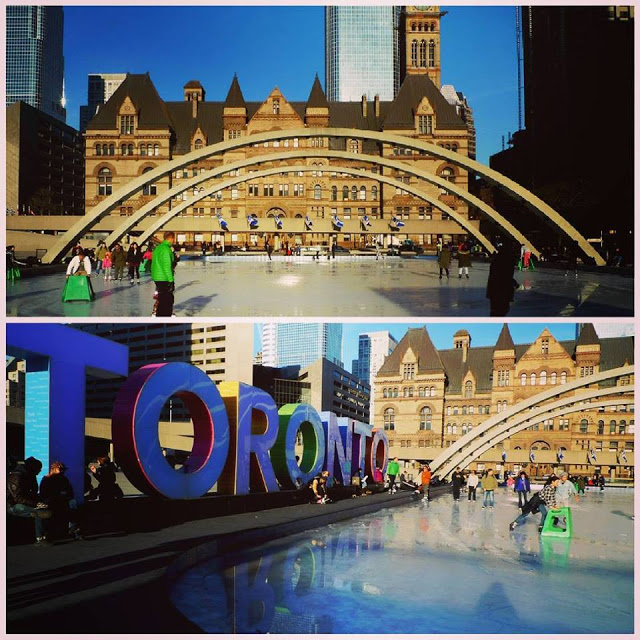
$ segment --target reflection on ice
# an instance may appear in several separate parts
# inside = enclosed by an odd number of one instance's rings
[[[172,589],[172,599],[181,612],[208,633],[627,633],[633,632],[633,497],[630,491],[609,490],[604,494],[587,494],[573,509],[574,539],[540,537],[535,520],[509,532],[508,525],[518,508],[512,494],[497,492],[495,510],[481,510],[479,503],[452,503],[448,495],[426,504],[416,503],[315,530],[238,555],[196,566],[181,576]]]

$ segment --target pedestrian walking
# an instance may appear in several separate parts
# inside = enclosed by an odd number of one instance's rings
[[[396,477],[399,472],[399,464],[398,459],[396,456],[393,461],[389,463],[387,470],[387,474],[389,481],[389,493],[396,493],[395,483]]]
[[[514,489],[518,494],[518,508],[521,509],[527,501],[527,494],[531,492],[530,485],[530,481],[528,476],[525,471],[521,471],[519,475]]]
[[[104,280],[107,281],[112,279],[113,256],[111,251],[107,250],[105,253],[103,260],[102,265],[104,272]]]
[[[456,467],[456,469],[452,475],[452,482],[453,498],[455,502],[459,502],[461,487],[464,486],[465,480],[464,475],[461,470],[460,467]]]
[[[114,247],[113,256],[114,275],[113,280],[122,280],[127,262],[127,255],[121,245],[119,243]]]
[[[482,487],[484,494],[483,510],[488,506],[492,511],[494,504],[494,492],[497,488],[498,484],[494,474],[493,469],[488,469],[482,480]]]
[[[568,473],[565,471],[559,474],[560,481],[556,489],[556,501],[558,506],[567,507],[569,506],[570,497],[574,496],[576,503],[578,500],[577,491],[573,484],[569,479]]]
[[[156,317],[171,317],[173,313],[175,283],[174,280],[174,270],[176,259],[172,246],[175,239],[175,234],[171,231],[164,232],[164,240],[153,250],[151,265],[151,275],[156,287],[157,292],[157,302]]]
[[[265,242],[265,246],[267,253],[268,258],[271,262],[272,258],[271,257],[273,249],[267,238],[267,240]]]
[[[442,279],[442,274],[444,269],[447,278],[449,278],[449,267],[451,260],[451,251],[449,245],[445,244],[442,248],[440,252],[438,260],[439,272],[439,279]]]
[[[513,278],[514,265],[515,261],[514,256],[510,249],[504,243],[493,258],[491,263],[487,285],[486,296],[490,301],[490,316],[504,316],[508,313],[510,305],[514,298],[514,292],[519,285]]]
[[[475,471],[472,469],[467,479],[468,495],[468,501],[476,501],[476,495],[477,487],[479,483],[479,478]]]
[[[134,285],[134,276],[136,279],[138,285],[140,282],[140,265],[143,258],[141,249],[138,246],[136,242],[132,242],[127,252],[128,274],[130,279],[130,283]]]
[[[458,263],[459,279],[461,279],[464,271],[467,279],[469,278],[469,268],[471,265],[471,253],[469,245],[467,242],[463,242],[460,246],[458,252]]]
[[[104,241],[100,241],[97,248],[95,255],[96,261],[95,273],[98,275],[103,267],[103,262],[106,254],[108,250],[106,245]]]
[[[549,508],[556,508],[556,489],[560,481],[556,475],[551,475],[546,482],[545,485],[541,491],[533,495],[531,499],[525,504],[520,515],[518,515],[514,521],[510,523],[509,528],[512,531],[527,518],[530,513],[537,513],[539,510],[541,514],[541,520],[538,529],[539,533],[542,531]]]
[[[43,521],[52,518],[52,513],[47,504],[41,497],[38,492],[37,476],[42,469],[41,461],[33,457],[29,457],[22,464],[18,464],[14,470],[7,477],[7,514],[17,517],[33,518],[34,522],[36,539],[35,544],[39,546],[45,546],[49,544],[45,536],[45,525]]]

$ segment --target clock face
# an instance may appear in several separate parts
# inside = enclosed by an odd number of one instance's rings
[[[439,12],[439,6],[412,6],[411,5],[410,10],[414,11],[431,12]]]

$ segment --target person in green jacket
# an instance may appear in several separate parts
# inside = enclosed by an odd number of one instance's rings
[[[399,472],[399,467],[398,458],[396,457],[393,461],[389,463],[387,470],[387,474],[389,479],[389,493],[396,493],[395,483],[396,477]]]
[[[174,277],[175,255],[172,247],[175,240],[175,234],[171,231],[166,231],[163,236],[164,240],[154,250],[152,255],[151,270],[151,276],[155,283],[158,296],[158,303],[156,313],[156,317],[171,317],[173,313],[174,297]]]
[[[485,509],[488,505],[490,509],[493,509],[494,503],[494,492],[498,485],[497,481],[494,475],[493,469],[488,469],[485,476],[482,480],[482,486],[484,493],[484,498],[483,509]]]

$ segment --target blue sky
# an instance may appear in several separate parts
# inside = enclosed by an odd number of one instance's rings
[[[87,100],[87,77],[89,73],[149,72],[161,97],[169,101],[182,100],[182,87],[190,79],[200,79],[210,100],[224,100],[234,73],[238,76],[246,100],[264,100],[276,84],[289,100],[306,100],[317,72],[324,87],[324,6],[195,6],[101,7],[66,6],[65,10],[65,87],[67,102],[67,123],[78,127],[79,109]],[[478,143],[478,160],[488,164],[488,156],[501,149],[501,136],[517,128],[517,91],[515,45],[515,9],[511,7],[443,7],[449,13],[442,19],[442,80],[466,94],[474,111]]]
[[[346,370],[351,371],[352,360],[357,358],[358,344],[358,336],[362,333],[388,330],[393,336],[399,342],[409,328],[418,328],[426,325],[432,341],[437,349],[453,348],[453,334],[460,329],[465,329],[470,332],[472,346],[491,346],[495,344],[502,328],[502,323],[472,323],[461,321],[462,322],[444,323],[430,322],[413,324],[403,323],[343,323],[343,359]],[[513,323],[508,325],[515,344],[533,342],[545,328],[549,328],[553,335],[560,340],[570,340],[575,338],[576,325],[572,323]],[[259,325],[256,324],[254,335],[254,352],[261,350],[260,332]]]

